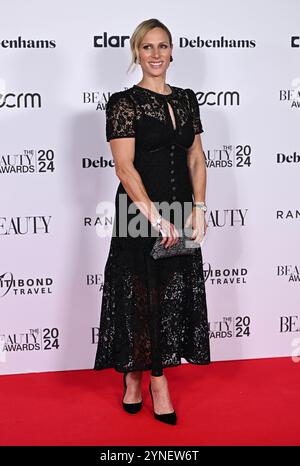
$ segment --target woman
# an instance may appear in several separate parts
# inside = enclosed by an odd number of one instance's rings
[[[210,364],[210,355],[205,286],[201,247],[197,248],[193,255],[175,256],[156,260],[149,254],[159,234],[165,249],[177,244],[182,228],[189,226],[193,228],[192,240],[198,243],[202,240],[207,228],[205,213],[206,166],[200,136],[203,131],[200,119],[199,108],[194,91],[166,84],[166,72],[172,57],[173,44],[170,32],[166,26],[156,19],[149,19],[138,25],[131,38],[132,63],[139,63],[143,73],[142,81],[123,91],[115,92],[110,96],[106,109],[106,137],[110,144],[116,172],[120,182],[116,193],[114,231],[105,268],[99,339],[95,363],[96,370],[112,367],[124,374],[123,408],[129,413],[137,413],[142,407],[141,383],[143,371],[150,370],[150,391],[155,419],[174,425],[177,419],[169,393],[168,383],[162,368],[180,365],[182,357],[192,364]],[[124,226],[129,227],[134,215],[129,207],[136,207],[148,225],[147,234],[137,235],[126,230],[126,235],[120,233]],[[177,217],[172,210],[168,220],[156,206],[161,203],[169,205],[174,203],[184,211]]]

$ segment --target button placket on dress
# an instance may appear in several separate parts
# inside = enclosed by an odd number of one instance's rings
[[[169,103],[169,97],[174,95],[172,94],[174,93],[167,95],[165,99],[164,100],[169,123],[172,130],[172,134],[174,135],[178,132],[179,128],[179,123],[176,110],[171,103]],[[174,164],[175,164],[174,159],[174,151],[176,147],[173,143],[170,147],[170,180],[172,196],[171,198],[174,202],[177,198],[176,193],[175,178],[174,173],[175,175]],[[175,129],[174,126],[169,107],[169,104],[172,108],[175,122]]]
[[[176,186],[174,185],[175,181],[174,172],[175,174],[174,165],[174,154],[175,146],[173,143],[170,147],[170,163],[171,167],[170,174],[171,175],[170,179],[172,194],[172,199],[173,201],[176,200],[176,194],[175,196]]]

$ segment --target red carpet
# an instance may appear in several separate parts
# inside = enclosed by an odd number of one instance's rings
[[[122,375],[111,369],[100,371],[89,370],[4,376],[0,377],[1,410],[0,423],[0,445],[69,445],[144,445],[196,445],[300,445],[299,406],[300,365],[288,358],[274,358],[241,361],[215,362],[207,366],[199,366],[188,364],[165,369],[174,406],[179,421],[176,426],[167,426],[153,418],[151,401],[148,389],[149,371],[144,373],[143,384],[144,407],[141,412],[133,416],[124,412],[121,405],[122,393]]]

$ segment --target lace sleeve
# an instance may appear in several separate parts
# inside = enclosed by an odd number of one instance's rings
[[[124,95],[124,92],[120,92],[112,93],[106,105],[106,138],[107,142],[111,139],[116,138],[135,137],[135,113],[134,104],[131,100],[129,96]]]
[[[191,111],[194,130],[196,135],[197,134],[204,132],[201,121],[198,101],[195,92],[191,89],[186,89],[188,95],[189,103]]]

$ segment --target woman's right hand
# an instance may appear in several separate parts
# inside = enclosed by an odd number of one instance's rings
[[[163,237],[161,243],[159,244],[163,244],[166,248],[168,248],[176,244],[179,238],[179,233],[175,226],[162,217],[160,226],[156,227],[156,230],[160,232],[160,233]]]

